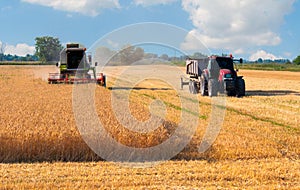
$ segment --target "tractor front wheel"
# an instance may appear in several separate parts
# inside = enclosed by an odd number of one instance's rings
[[[245,83],[244,79],[238,79],[237,81],[236,90],[236,94],[238,97],[242,97],[245,96]]]

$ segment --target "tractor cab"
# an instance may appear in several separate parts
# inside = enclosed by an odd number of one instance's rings
[[[229,57],[216,57],[216,62],[217,62],[219,67],[221,68],[219,69],[227,69],[231,71],[233,73],[235,73],[233,62],[233,59]]]

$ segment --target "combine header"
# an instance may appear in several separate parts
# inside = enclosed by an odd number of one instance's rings
[[[189,85],[189,89],[190,93],[195,94],[200,92],[203,97],[207,95],[211,97],[219,95],[217,93],[225,94],[229,96],[235,96],[240,97],[245,96],[245,82],[242,76],[237,76],[237,70],[234,69],[234,62],[239,61],[241,64],[243,61],[242,59],[236,60],[230,55],[229,57],[219,56],[213,56],[200,59],[186,59],[186,72],[189,76],[189,82],[183,82],[183,78],[181,78],[181,89],[185,85]]]
[[[96,73],[96,68],[92,66],[91,56],[86,57],[86,48],[80,48],[78,44],[67,44],[67,47],[63,49],[60,53],[60,60],[56,66],[60,69],[60,73],[49,73],[48,83],[51,84],[63,83],[67,84],[78,83],[86,83],[95,82],[100,85],[106,87],[106,76],[101,73]]]

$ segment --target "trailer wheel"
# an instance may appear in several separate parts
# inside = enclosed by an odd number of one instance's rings
[[[193,91],[193,81],[191,79],[189,82],[189,91],[192,95]]]
[[[241,97],[245,96],[245,83],[244,79],[239,79],[237,80],[236,89],[236,93],[237,97]]]
[[[196,81],[192,81],[192,94],[198,94],[199,90],[198,86]]]
[[[214,79],[209,79],[208,84],[208,94],[210,97],[217,96],[218,92],[218,87],[219,89],[218,84],[218,80]]]
[[[203,76],[202,76],[200,80],[200,92],[202,96],[207,96],[208,95],[207,88],[207,82]]]

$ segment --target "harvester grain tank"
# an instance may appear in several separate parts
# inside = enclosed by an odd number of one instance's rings
[[[199,59],[186,59],[186,74],[189,75],[189,82],[183,82],[183,77],[181,80],[181,87],[183,88],[184,85],[189,85],[189,89],[190,93],[195,94],[200,92],[202,96],[217,96],[218,93],[225,94],[229,96],[235,96],[240,97],[245,96],[245,82],[242,76],[237,76],[237,70],[234,69],[234,62],[238,61],[242,64],[243,60],[236,60],[231,56],[212,56]]]
[[[63,49],[60,53],[60,61],[56,65],[59,69],[59,73],[49,73],[48,84],[67,83],[86,83],[95,82],[100,85],[106,86],[106,76],[102,73],[96,73],[96,68],[92,64],[92,60],[91,56],[87,56],[86,52],[86,48],[79,47],[79,44],[67,44],[66,48]]]

